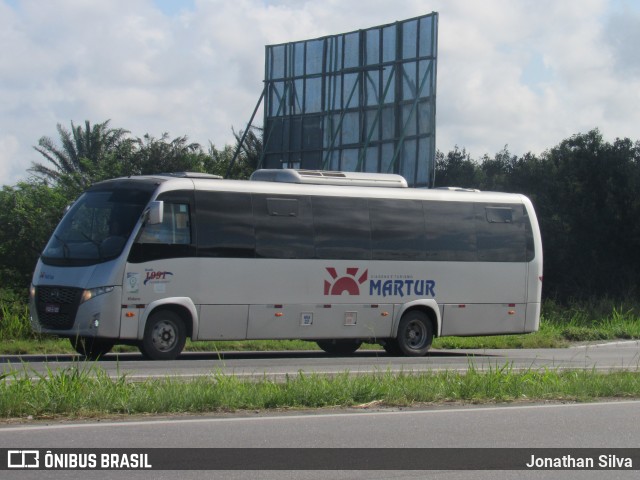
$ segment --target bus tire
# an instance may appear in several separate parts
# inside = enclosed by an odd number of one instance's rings
[[[172,360],[178,357],[183,350],[186,340],[186,332],[183,319],[175,312],[168,310],[162,310],[154,313],[148,318],[143,339],[139,346],[140,351],[146,358],[154,360]]]
[[[403,353],[399,346],[397,339],[393,338],[388,338],[383,341],[382,345],[387,354],[391,356],[399,356],[403,355]]]
[[[336,355],[348,355],[352,354],[361,346],[362,342],[358,340],[320,340],[316,342],[321,349],[325,352],[329,354]]]
[[[400,351],[407,356],[424,356],[431,346],[433,338],[433,325],[425,313],[417,310],[413,310],[405,313],[402,317],[398,328],[397,341]]]
[[[90,337],[73,337],[69,339],[72,346],[77,353],[91,360],[96,360],[110,352],[114,345],[114,342],[110,340]]]

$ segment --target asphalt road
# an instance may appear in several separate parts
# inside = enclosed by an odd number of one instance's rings
[[[185,353],[176,361],[147,361],[139,353],[108,354],[97,364],[113,376],[125,374],[129,380],[168,376],[190,377],[215,373],[231,374],[246,377],[281,379],[298,372],[332,374],[348,372],[354,374],[373,372],[415,372],[448,370],[465,371],[471,366],[479,370],[501,368],[507,365],[514,370],[539,369],[594,369],[599,371],[636,370],[640,369],[640,341],[625,341],[616,343],[593,344],[561,349],[450,350],[433,350],[425,357],[414,358],[389,356],[382,350],[360,350],[352,356],[339,357],[327,355],[319,351],[281,352],[245,352]],[[43,373],[50,369],[67,368],[78,363],[79,357],[71,355],[55,355],[41,356],[24,355],[20,356],[0,356],[0,372],[15,370],[32,374],[36,372]]]
[[[395,448],[400,452],[408,448],[571,448],[594,448],[597,454],[615,448],[637,448],[640,444],[640,401],[621,401],[605,403],[491,406],[487,407],[434,407],[429,409],[351,410],[266,414],[252,414],[170,418],[127,421],[77,422],[58,422],[34,425],[0,425],[0,448],[95,448],[99,449],[160,447],[169,449],[167,456],[195,448],[273,448],[277,454],[290,448]],[[67,471],[49,472],[20,470],[0,472],[7,479],[88,479],[101,478],[153,479],[195,478],[232,479],[412,479],[425,478],[448,479],[497,479],[520,478],[543,479],[571,478],[578,479],[625,479],[638,478],[638,464],[633,471],[560,471],[556,470],[516,471],[371,470],[221,471],[144,471],[123,472]],[[364,450],[360,455],[375,455]]]
[[[180,448],[182,453],[194,448],[382,448],[578,448],[638,448],[640,444],[640,401],[620,401],[607,403],[448,407],[421,409],[355,409],[269,414],[247,413],[229,415],[125,419],[117,421],[51,422],[0,426],[0,448],[13,449],[43,448]],[[135,354],[108,355],[97,364],[115,376],[125,373],[131,379],[172,375],[189,377],[219,372],[247,377],[281,378],[300,371],[333,374],[347,371],[353,374],[381,371],[422,371],[455,370],[500,368],[507,365],[516,370],[535,368],[618,370],[638,371],[640,363],[640,342],[632,341],[558,349],[517,350],[435,350],[423,358],[390,357],[381,351],[361,351],[350,357],[332,357],[320,352],[219,353],[186,354],[172,362],[150,362]],[[570,478],[581,479],[638,478],[638,469],[631,471],[508,471],[331,470],[257,471],[130,471],[126,472],[68,471],[1,471],[0,477],[11,479],[51,478],[70,479],[116,478],[137,479],[212,478],[219,479],[415,479],[419,478],[454,479],[495,479],[520,478],[543,479]],[[77,365],[78,358],[70,355],[53,356],[0,356],[0,371],[42,372]]]

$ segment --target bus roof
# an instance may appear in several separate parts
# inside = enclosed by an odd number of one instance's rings
[[[399,198],[421,200],[512,203],[522,203],[526,197],[521,194],[494,192],[483,192],[471,189],[452,188],[436,189],[398,187],[382,186],[384,182],[377,183],[373,187],[357,181],[333,184],[329,181],[322,181],[315,183],[281,181],[277,179],[261,180],[261,174],[252,177],[252,181],[223,179],[212,176],[183,174],[177,175],[160,174],[146,176],[134,176],[104,181],[94,185],[103,188],[111,184],[125,183],[129,186],[135,182],[156,184],[158,193],[175,190],[190,189],[209,191],[245,192],[281,195],[315,195],[375,198]],[[387,177],[391,174],[376,174],[369,173],[365,176],[374,178],[378,175]],[[285,179],[295,179],[296,175],[285,173]],[[357,178],[352,173],[341,178]],[[402,177],[398,175],[390,175],[394,177]]]

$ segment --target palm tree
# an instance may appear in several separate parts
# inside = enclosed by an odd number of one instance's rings
[[[254,171],[257,169],[260,162],[263,151],[262,129],[257,127],[249,127],[249,131],[247,133],[241,146],[241,154],[248,168]],[[234,136],[239,146],[242,139],[243,133],[242,131],[237,133],[233,131]]]
[[[198,143],[190,143],[187,136],[177,137],[169,141],[169,133],[163,133],[159,139],[147,134],[135,140],[135,153],[132,160],[131,173],[138,175],[146,175],[158,173],[189,171],[202,171],[204,161],[206,157]]]
[[[71,179],[76,186],[83,189],[99,177],[104,177],[104,170],[107,164],[129,139],[125,138],[129,132],[123,129],[115,129],[109,128],[109,120],[91,126],[89,121],[85,121],[85,129],[71,122],[71,132],[58,123],[57,128],[59,134],[61,145],[56,145],[50,137],[41,137],[34,149],[40,153],[53,167],[39,163],[33,162],[30,170],[40,177],[58,183],[65,179]]]
[[[227,167],[225,178],[229,178],[246,179],[257,169],[262,157],[263,151],[262,129],[257,127],[249,126],[248,130],[237,132],[232,129],[233,134],[236,140],[235,151]]]

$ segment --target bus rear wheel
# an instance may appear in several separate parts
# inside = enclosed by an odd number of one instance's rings
[[[424,356],[431,346],[433,338],[433,327],[431,322],[424,312],[415,310],[405,313],[402,317],[398,329],[397,339],[398,347],[403,354],[407,356]]]
[[[77,353],[91,360],[96,360],[110,352],[114,345],[114,342],[110,340],[88,337],[72,337],[70,340],[71,345]]]
[[[320,348],[324,351],[329,354],[336,355],[348,355],[352,354],[361,346],[362,342],[358,340],[320,340],[316,342]]]
[[[147,322],[143,339],[139,346],[141,353],[146,357],[153,360],[172,360],[178,357],[183,350],[186,340],[186,332],[184,322],[180,316],[174,312],[169,310],[163,310],[154,313],[150,316]]]
[[[391,356],[401,356],[403,353],[400,348],[397,339],[393,338],[388,338],[390,339],[385,339],[382,345],[387,354]]]

